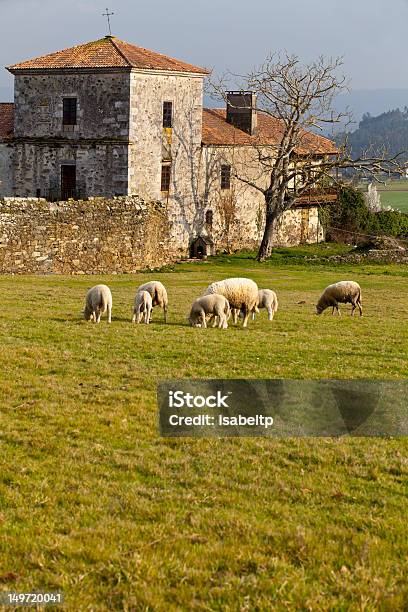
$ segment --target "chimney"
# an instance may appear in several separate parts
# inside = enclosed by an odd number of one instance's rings
[[[227,122],[244,131],[251,135],[255,135],[257,127],[256,94],[249,91],[229,91],[227,94]]]

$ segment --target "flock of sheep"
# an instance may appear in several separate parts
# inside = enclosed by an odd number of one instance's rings
[[[243,327],[247,327],[248,321],[251,313],[253,320],[261,307],[268,311],[268,318],[271,322],[278,307],[278,300],[275,292],[269,289],[263,289],[259,290],[257,285],[253,280],[245,278],[229,278],[209,285],[202,296],[198,298],[193,302],[188,319],[191,326],[207,328],[207,319],[215,326],[226,329],[231,314],[236,325],[239,316],[243,317]],[[132,322],[149,324],[151,320],[152,307],[157,306],[163,309],[165,322],[167,322],[168,300],[167,292],[163,284],[159,281],[150,281],[138,287],[134,301]],[[316,306],[316,313],[320,314],[327,308],[332,307],[332,314],[340,314],[338,303],[352,303],[351,316],[357,307],[362,317],[361,290],[359,284],[353,281],[341,281],[326,287]],[[84,313],[85,319],[99,324],[102,314],[107,313],[107,321],[111,323],[112,307],[112,295],[108,286],[101,284],[93,287],[87,292]]]

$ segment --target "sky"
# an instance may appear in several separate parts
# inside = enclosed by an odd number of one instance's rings
[[[285,50],[298,55],[306,63],[321,55],[328,57],[344,56],[344,74],[349,78],[351,89],[408,89],[408,69],[405,61],[407,46],[408,0],[226,0],[87,0],[0,0],[0,58],[3,66],[100,38],[108,33],[106,18],[102,16],[107,3],[114,14],[111,18],[113,34],[121,39],[222,73],[227,70],[242,74],[261,64],[270,51]],[[12,75],[0,68],[0,99],[4,99],[5,92],[12,92]]]

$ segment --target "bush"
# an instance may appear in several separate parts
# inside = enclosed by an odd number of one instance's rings
[[[381,235],[404,238],[408,237],[408,214],[393,210],[389,211],[369,212],[362,192],[350,186],[345,186],[340,190],[337,202],[322,209],[320,217],[326,232],[327,239],[342,242],[360,243],[366,241],[365,237],[357,234]]]

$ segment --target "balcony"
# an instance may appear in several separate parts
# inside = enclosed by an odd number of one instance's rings
[[[337,201],[338,195],[338,190],[333,187],[316,187],[318,188],[309,189],[300,196],[296,198],[294,206],[312,206],[332,203]],[[291,189],[290,195],[293,196],[293,192]]]

